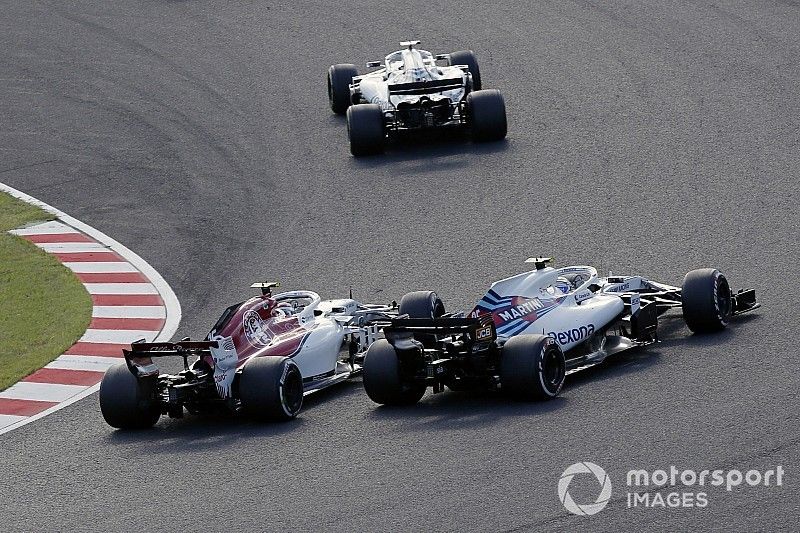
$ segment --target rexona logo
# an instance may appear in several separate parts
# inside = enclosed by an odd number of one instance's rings
[[[558,487],[558,492],[559,498],[566,509],[573,514],[581,516],[591,516],[603,510],[610,499],[612,490],[611,482],[607,474],[604,469],[594,463],[586,461],[570,465],[562,474],[559,480]],[[600,487],[599,494],[593,503],[579,504],[574,501],[569,492],[569,486],[573,479],[577,475],[587,475],[587,474],[595,477]]]
[[[546,333],[548,335],[561,345],[570,344],[584,340],[590,337],[595,331],[595,326],[592,324],[588,324],[569,330],[557,332],[553,331]]]

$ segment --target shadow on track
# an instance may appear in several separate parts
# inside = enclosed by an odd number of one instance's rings
[[[394,163],[413,161],[419,160],[424,163],[426,171],[435,166],[443,170],[451,170],[465,167],[469,165],[469,161],[464,158],[455,160],[439,161],[435,158],[443,158],[455,156],[479,156],[507,151],[513,145],[506,139],[495,142],[478,143],[472,142],[468,131],[457,129],[448,131],[442,130],[429,130],[406,132],[393,136],[387,144],[385,153],[368,157],[350,158],[357,168],[368,169],[385,166]],[[418,171],[413,167],[404,167],[399,172],[403,174],[413,174]]]

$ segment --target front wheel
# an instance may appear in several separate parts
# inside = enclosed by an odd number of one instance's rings
[[[410,376],[404,375],[403,369],[395,349],[387,340],[382,339],[371,344],[366,354],[363,367],[363,384],[367,394],[374,403],[389,405],[409,405],[417,403],[425,393],[426,387],[424,383],[417,383],[411,380]]]
[[[502,348],[500,375],[502,389],[514,398],[522,400],[548,400],[557,396],[560,392],[565,380],[566,365],[564,356],[559,346],[551,337],[542,335],[519,335],[508,340]]]
[[[301,411],[303,400],[303,383],[302,376],[298,367],[290,358],[265,356],[251,358],[244,367],[239,379],[239,392],[243,411],[249,416],[262,421],[285,421],[293,418]]]
[[[681,291],[683,314],[684,319],[688,327],[695,333],[703,333],[719,331],[726,327],[733,310],[733,304],[730,288],[726,278],[719,270],[710,268],[692,270],[685,276]]]
[[[442,301],[434,291],[415,291],[405,294],[402,298],[400,302],[398,311],[400,315],[408,314],[410,318],[437,318],[445,314],[445,308]]]
[[[479,142],[499,141],[507,136],[507,121],[504,100],[502,94],[494,89],[489,89],[471,92],[466,99],[466,107],[473,140]]]
[[[158,420],[160,416],[160,409],[154,397],[155,378],[139,379],[132,374],[125,363],[113,366],[107,370],[101,382],[99,393],[99,399],[101,412],[105,420],[110,426],[120,429],[142,429],[152,427]]]
[[[362,156],[382,153],[385,148],[386,136],[383,112],[378,104],[357,104],[348,108],[346,117],[348,134],[351,152],[354,156]]]

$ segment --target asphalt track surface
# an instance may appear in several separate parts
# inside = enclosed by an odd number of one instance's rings
[[[517,273],[528,255],[552,254],[561,265],[578,263],[678,284],[686,270],[718,266],[735,286],[756,286],[764,308],[719,336],[692,337],[679,319],[665,320],[664,343],[569,380],[560,399],[544,404],[514,404],[489,394],[430,394],[412,409],[376,408],[356,381],[311,399],[296,422],[267,426],[223,418],[163,420],[151,431],[127,434],[112,431],[100,417],[96,395],[1,438],[0,522],[3,530],[322,530],[795,529],[800,512],[797,488],[800,460],[796,280],[798,220],[796,183],[800,160],[800,2],[752,2],[448,2],[449,8],[424,2],[351,2],[333,9],[328,2],[95,1],[3,2],[0,11],[0,179],[110,234],[150,262],[175,289],[185,312],[179,335],[202,336],[224,306],[250,295],[250,282],[279,278],[284,288],[311,288],[331,298],[352,291],[363,301],[387,302],[410,290],[435,288],[451,310],[468,308],[492,280]],[[406,38],[420,38],[434,53],[471,48],[479,55],[485,87],[499,88],[506,97],[510,127],[507,142],[481,146],[462,140],[394,145],[384,157],[355,160],[348,153],[344,121],[328,110],[323,76],[330,63],[376,60]],[[673,464],[683,468],[762,469],[783,465],[787,472],[782,488],[709,489],[706,509],[626,509],[625,473],[631,468],[663,468]],[[603,512],[586,519],[568,514],[555,494],[558,476],[571,463],[589,460],[606,468],[615,487],[612,500]],[[597,494],[592,484],[574,490]]]

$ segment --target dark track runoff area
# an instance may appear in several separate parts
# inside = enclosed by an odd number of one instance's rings
[[[352,292],[363,301],[389,302],[414,289],[437,289],[451,311],[469,307],[491,281],[519,272],[530,255],[553,255],[559,265],[584,264],[679,284],[686,270],[718,266],[735,287],[755,286],[765,307],[718,336],[692,337],[679,319],[664,319],[663,343],[567,380],[562,397],[549,403],[519,404],[489,394],[429,393],[415,408],[385,409],[370,403],[358,380],[312,398],[296,422],[271,426],[223,418],[163,420],[151,432],[115,433],[100,416],[96,395],[0,438],[0,528],[5,531],[70,530],[496,530],[795,529],[800,515],[797,482],[800,465],[800,365],[797,352],[798,172],[800,161],[800,1],[717,2],[427,2],[217,1],[2,1],[0,25],[0,179],[93,225],[145,257],[175,289],[185,314],[178,336],[203,336],[224,307],[251,294],[250,282],[279,279],[284,288],[310,288],[329,298]],[[378,59],[410,37],[435,53],[472,48],[480,59],[484,85],[504,92],[509,114],[509,138],[501,144],[475,145],[463,140],[395,145],[383,157],[355,160],[348,152],[345,123],[328,110],[324,75],[329,64]],[[706,509],[627,509],[625,499],[627,470],[669,468],[786,468],[783,488],[710,489]],[[615,488],[607,509],[590,518],[573,517],[560,503],[556,488],[563,469],[578,461],[592,461],[607,469]]]

